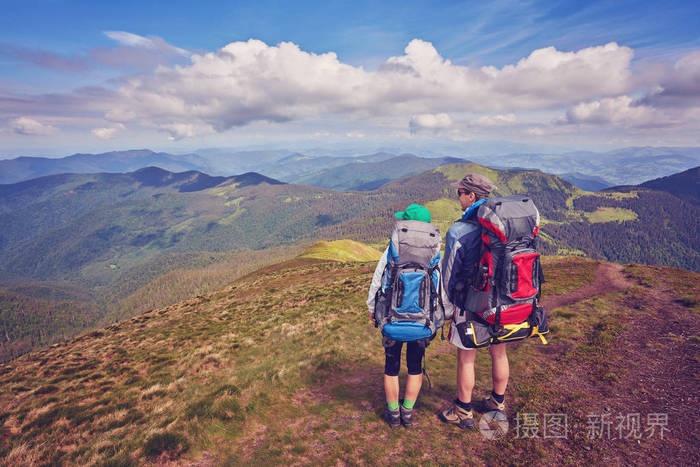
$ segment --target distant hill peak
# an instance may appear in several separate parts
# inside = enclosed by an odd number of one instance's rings
[[[639,185],[641,187],[668,192],[673,195],[684,200],[689,201],[695,204],[700,204],[700,166],[698,166],[687,170],[667,176],[658,178],[644,182]]]
[[[76,153],[69,157],[85,156],[94,157],[100,157],[117,155],[123,157],[142,157],[157,154],[156,152],[149,149],[133,149],[121,151],[110,151],[102,153],[97,154],[81,153]]]
[[[247,172],[243,174],[226,177],[220,176],[216,177],[197,171],[190,171],[174,173],[157,167],[147,167],[139,170],[132,173],[135,178],[143,184],[147,186],[155,186],[176,185],[181,182],[186,182],[179,186],[179,191],[184,192],[201,191],[221,184],[232,183],[237,183],[239,187],[242,187],[267,183],[273,185],[285,183],[260,174],[256,172]]]
[[[261,183],[265,183],[273,185],[281,185],[286,183],[266,176],[256,172],[247,172],[242,174],[233,176],[229,178],[240,184],[239,186],[244,187],[242,186],[256,185]]]

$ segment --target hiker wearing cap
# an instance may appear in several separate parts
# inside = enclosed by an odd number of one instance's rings
[[[430,211],[421,205],[412,204],[403,211],[394,214],[400,220],[395,227],[390,241],[375,269],[368,295],[367,303],[369,319],[377,326],[382,325],[382,341],[385,351],[384,385],[387,407],[384,417],[385,421],[393,428],[403,425],[409,427],[413,422],[412,411],[422,385],[422,370],[421,365],[427,345],[434,335],[435,323],[428,327],[425,321],[413,323],[402,316],[417,316],[425,310],[419,308],[421,300],[436,305],[437,299],[441,235],[438,228],[432,225]],[[398,256],[413,254],[410,241],[418,237],[429,257],[425,269],[415,264],[425,260],[418,255],[411,257],[410,267],[417,267],[406,274],[423,279],[422,286],[417,280],[401,281],[405,261],[400,261]],[[406,358],[408,373],[403,401],[399,406],[399,376],[402,346],[406,342]],[[391,287],[399,287],[399,282],[401,288],[399,301],[403,301],[403,307],[392,308],[392,297],[399,296]],[[444,314],[440,313],[438,326],[442,326]],[[410,332],[406,335],[396,335],[397,327],[399,332]],[[409,290],[416,283],[415,290],[412,294]],[[431,282],[426,292],[426,283]],[[409,313],[403,313],[410,306]]]
[[[492,182],[483,175],[473,173],[466,175],[460,182],[450,185],[458,190],[456,194],[464,211],[462,218],[450,227],[446,235],[444,258],[441,266],[444,305],[446,320],[454,317],[462,302],[464,285],[471,283],[475,263],[479,257],[481,245],[480,228],[475,219],[478,208],[483,204],[495,188]],[[472,393],[475,383],[475,365],[476,349],[465,347],[458,334],[453,319],[449,334],[449,341],[458,348],[457,353],[458,362],[457,371],[457,396],[452,406],[440,413],[441,420],[466,429],[475,426],[472,408]],[[491,395],[484,400],[485,407],[489,410],[505,411],[504,396],[509,376],[509,367],[505,344],[491,344],[489,348],[492,361],[492,375],[493,389]]]

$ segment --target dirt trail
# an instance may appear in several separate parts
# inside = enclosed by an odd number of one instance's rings
[[[556,308],[563,306],[568,306],[580,301],[599,295],[625,290],[633,285],[623,274],[623,265],[612,263],[602,263],[597,269],[595,273],[595,280],[590,284],[561,295],[547,296],[543,297],[541,301],[542,305],[550,312]]]
[[[550,381],[562,396],[561,407],[567,407],[569,400],[585,395],[579,402],[589,414],[608,417],[611,434],[593,444],[580,440],[568,440],[568,450],[594,449],[589,455],[606,464],[628,463],[634,465],[648,463],[649,458],[653,458],[655,464],[697,465],[698,457],[694,447],[700,442],[700,433],[697,429],[698,409],[697,375],[700,370],[697,336],[698,318],[678,301],[659,277],[661,284],[655,287],[646,286],[623,298],[619,304],[629,311],[619,323],[620,331],[615,335],[616,344],[594,360],[580,361],[554,370],[556,377]],[[620,264],[602,264],[595,284],[552,299],[548,304],[549,309],[574,303],[574,298],[584,299],[597,294],[636,285],[625,278]],[[662,439],[659,435],[649,436],[643,429],[650,415],[664,417],[668,422],[668,431]],[[639,417],[642,435],[630,437],[630,417]]]

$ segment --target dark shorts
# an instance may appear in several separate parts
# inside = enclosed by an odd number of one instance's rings
[[[406,342],[406,361],[409,375],[417,375],[422,373],[421,363],[425,352],[425,347],[420,345],[417,341]],[[394,341],[394,345],[385,346],[385,375],[390,376],[398,376],[400,368],[401,354],[402,347],[404,343],[399,341]]]

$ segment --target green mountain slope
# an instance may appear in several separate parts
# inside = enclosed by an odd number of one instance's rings
[[[561,178],[565,179],[579,188],[586,191],[598,191],[612,186],[613,184],[599,177],[581,174],[576,172],[571,173],[557,174]]]
[[[0,363],[6,362],[38,347],[49,345],[61,340],[65,340],[102,324],[102,311],[92,301],[82,300],[77,295],[68,295],[61,297],[41,298],[43,292],[59,290],[50,288],[45,285],[33,286],[28,284],[15,288],[0,289]]]
[[[404,208],[406,204],[414,202],[428,206],[434,211],[433,220],[444,233],[451,224],[461,216],[461,210],[456,197],[456,190],[450,187],[450,183],[460,180],[466,173],[475,172],[484,174],[493,180],[496,185],[495,196],[505,196],[517,193],[528,193],[535,201],[541,213],[545,218],[566,220],[568,200],[582,192],[571,184],[557,177],[537,171],[509,170],[494,170],[472,163],[458,163],[445,165],[424,173],[395,180],[372,192],[389,202],[375,211],[368,210],[347,222],[322,229],[320,233],[324,238],[331,238],[335,236],[346,236],[370,243],[381,242],[387,237],[394,223],[393,213]],[[549,251],[556,250],[551,244]]]
[[[220,228],[246,212],[240,204],[244,197],[228,197],[239,192],[255,191],[255,187],[271,187],[280,183],[255,173],[231,177],[213,177],[197,172],[174,174],[154,167],[127,174],[60,175],[0,187],[0,223],[7,226],[0,234],[0,263],[4,272],[43,280],[70,277],[73,282],[82,282],[90,286],[108,284],[124,270],[137,266],[163,252],[224,251],[247,246],[254,241],[238,232]],[[218,233],[222,238],[212,241]]]
[[[7,465],[63,464],[154,465],[380,464],[390,458],[413,464],[628,463],[679,464],[694,456],[695,420],[676,411],[695,389],[698,343],[698,274],[661,267],[621,266],[574,258],[546,258],[544,296],[549,306],[551,330],[547,347],[533,339],[510,347],[511,380],[506,397],[509,430],[503,439],[487,440],[477,431],[462,431],[440,422],[435,414],[455,397],[455,349],[438,339],[427,349],[427,366],[434,388],[424,388],[415,407],[417,430],[389,430],[380,419],[385,405],[382,386],[383,350],[379,333],[367,320],[364,302],[374,263],[345,263],[298,259],[260,270],[219,291],[144,314],[133,319],[20,358],[0,369],[0,456]],[[610,414],[611,420],[629,413],[640,414],[642,431],[649,413],[668,413],[665,437],[644,435],[640,440],[613,437],[593,440],[586,435],[591,414]],[[523,439],[514,428],[521,413],[556,414],[567,415],[567,437],[558,439]],[[478,352],[476,398],[490,392],[488,352]]]
[[[667,192],[684,200],[697,205],[700,204],[700,166],[679,173],[659,178],[645,182],[639,185],[641,187]]]
[[[586,192],[557,177],[537,171],[515,170],[496,170],[470,163],[445,165],[428,172],[394,181],[375,191],[386,199],[402,199],[403,203],[416,202],[426,205],[435,212],[433,219],[444,233],[460,215],[460,208],[452,188],[446,188],[450,182],[458,180],[466,173],[479,172],[491,178],[496,183],[495,196],[504,196],[519,193],[527,193],[538,206],[542,218],[540,249],[547,254],[573,254],[614,261],[669,265],[700,271],[700,238],[696,235],[700,228],[700,209],[673,196],[645,189],[624,189],[620,191]],[[320,233],[325,238],[348,237],[372,244],[382,243],[393,225],[392,212],[406,207],[399,202],[392,202],[388,207],[362,213],[348,222],[324,228]]]

